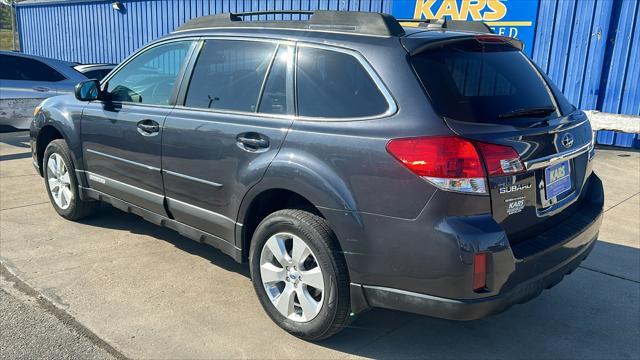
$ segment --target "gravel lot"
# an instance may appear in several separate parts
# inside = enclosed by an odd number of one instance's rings
[[[2,319],[1,354],[7,356],[97,358],[120,354],[132,358],[384,358],[477,358],[640,359],[640,162],[640,153],[599,148],[594,167],[605,183],[606,211],[599,242],[588,260],[560,284],[529,303],[517,306],[502,314],[473,322],[453,322],[392,311],[374,310],[360,316],[349,328],[330,340],[315,344],[302,341],[283,332],[267,318],[254,295],[246,266],[238,264],[214,249],[187,239],[170,230],[154,226],[133,215],[125,214],[105,205],[97,216],[78,223],[68,222],[56,215],[48,201],[43,182],[32,168],[26,133],[0,134],[0,262],[46,305],[58,310],[52,312],[31,301],[16,297],[13,284],[4,285],[5,292],[0,291],[0,315]],[[59,323],[66,315],[71,321]]]

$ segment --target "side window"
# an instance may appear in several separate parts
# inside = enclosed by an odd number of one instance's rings
[[[292,86],[293,82],[292,75],[294,57],[293,46],[281,45],[276,56],[273,61],[272,65],[263,88],[261,99],[258,110],[259,113],[278,114],[293,114],[293,109]]]
[[[49,82],[56,82],[66,79],[63,75],[49,66],[37,60],[18,56],[12,56],[2,55],[0,58],[0,78],[8,80],[36,81]]]
[[[190,107],[251,112],[255,112],[261,87],[277,46],[275,43],[229,40],[207,40],[196,62],[186,95],[185,106]]]
[[[118,101],[160,105],[167,105],[173,92],[174,86],[180,71],[185,61],[188,51],[193,43],[192,41],[179,41],[156,46],[140,54],[118,71],[108,82],[107,92],[112,101]]]
[[[297,90],[298,112],[300,116],[335,118],[347,118],[372,116],[384,113],[388,108],[388,103],[374,82],[358,60],[350,55],[335,51],[306,47],[300,47],[298,53],[296,78]]]

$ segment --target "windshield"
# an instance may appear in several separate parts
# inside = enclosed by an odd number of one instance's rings
[[[537,121],[557,114],[555,102],[550,90],[524,54],[506,44],[482,43],[474,39],[470,39],[433,47],[415,55],[411,59],[414,69],[426,89],[435,109],[441,116],[461,121],[489,123],[520,123],[533,120]]]

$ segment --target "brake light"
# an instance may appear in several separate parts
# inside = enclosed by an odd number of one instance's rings
[[[504,37],[495,35],[476,35],[475,37],[476,41],[480,42],[481,43],[504,43],[508,41],[508,39]]]
[[[525,168],[520,160],[519,154],[511,147],[493,144],[478,142],[476,144],[481,153],[483,159],[489,176],[497,176],[510,175],[522,172]]]
[[[410,170],[435,185],[446,190],[482,194],[487,194],[485,176],[480,157],[474,145],[471,141],[455,136],[442,136],[440,137],[426,137],[394,139],[387,144],[387,151]]]
[[[477,253],[474,255],[473,270],[474,268],[473,277],[473,291],[477,292],[484,291],[487,287],[487,253]]]

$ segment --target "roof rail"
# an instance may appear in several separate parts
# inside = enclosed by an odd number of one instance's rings
[[[423,27],[429,29],[439,30],[444,29],[473,32],[484,33],[494,33],[492,29],[485,23],[480,21],[453,20],[445,18],[438,19],[396,19],[399,23],[404,25],[413,24],[409,26]]]
[[[316,10],[312,11],[280,10],[276,11],[265,11],[238,13],[226,13],[200,17],[190,20],[175,30],[180,31],[208,28],[241,27],[263,27],[301,29],[336,32],[353,33],[362,35],[383,36],[387,37],[404,35],[405,31],[395,18],[388,14],[369,12],[352,12]],[[305,21],[281,21],[277,20],[257,21],[243,21],[243,17],[249,16],[272,15],[292,15],[290,14],[310,15],[309,19]]]

